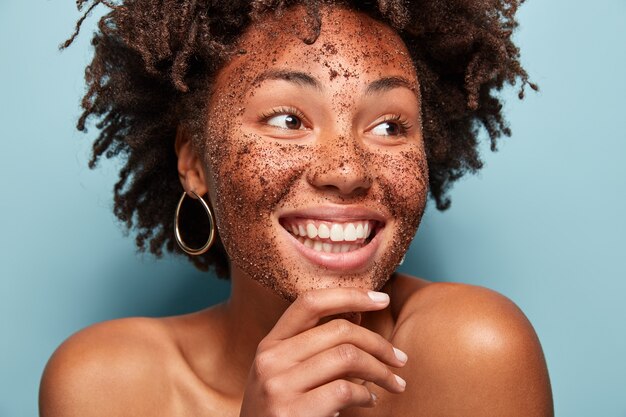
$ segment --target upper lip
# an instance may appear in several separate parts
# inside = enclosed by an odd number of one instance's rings
[[[301,218],[313,219],[332,222],[345,222],[357,220],[375,220],[382,223],[386,222],[387,218],[384,214],[377,210],[362,206],[353,206],[324,205],[297,209],[287,210],[279,214],[279,219],[290,218],[296,217]]]

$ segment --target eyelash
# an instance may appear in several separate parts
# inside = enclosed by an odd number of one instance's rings
[[[299,118],[304,125],[305,123],[305,117],[303,113],[294,107],[281,107],[272,109],[268,112],[261,113],[260,122],[266,122],[273,117],[281,115],[293,115]]]
[[[385,117],[380,123],[377,123],[375,127],[383,123],[388,122],[394,122],[398,124],[401,130],[399,136],[407,135],[406,134],[409,130],[413,127],[406,118],[399,114],[393,114]]]

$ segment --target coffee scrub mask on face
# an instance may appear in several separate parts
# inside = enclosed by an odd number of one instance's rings
[[[307,289],[341,286],[380,289],[392,274],[408,248],[422,217],[428,190],[428,172],[421,132],[419,92],[415,71],[403,42],[393,30],[365,15],[335,7],[323,7],[321,34],[312,45],[303,42],[301,34],[307,32],[302,7],[292,7],[279,18],[268,16],[252,24],[239,42],[238,49],[246,52],[234,57],[218,74],[210,102],[206,141],[202,147],[207,181],[220,235],[233,267],[290,301]],[[336,269],[312,262],[293,247],[298,244],[285,224],[290,214],[319,207],[360,208],[378,215],[373,256],[352,269]]]

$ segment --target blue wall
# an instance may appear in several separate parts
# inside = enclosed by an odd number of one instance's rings
[[[462,281],[494,288],[514,300],[531,318],[543,344],[552,378],[557,415],[576,417],[626,417],[626,305],[623,301],[626,288],[626,192],[626,105],[626,1],[606,0],[582,7],[565,0],[530,1],[521,8],[519,39],[525,65],[542,90],[520,103],[509,90],[508,114],[515,134],[496,154],[486,153],[486,167],[478,176],[461,181],[453,191],[453,207],[443,215],[430,207],[402,270],[437,281]],[[82,69],[89,59],[88,38],[96,18],[89,19],[77,44],[61,55],[55,47],[70,34],[77,15],[71,2],[1,0],[0,5],[0,185],[0,228],[0,417],[36,416],[38,381],[45,362],[56,346],[73,332],[94,322],[130,315],[166,315],[191,311],[225,298],[229,287],[175,259],[159,261],[135,253],[132,238],[124,237],[111,212],[111,191],[118,163],[105,161],[98,171],[87,170],[89,140],[73,129],[83,88]]]

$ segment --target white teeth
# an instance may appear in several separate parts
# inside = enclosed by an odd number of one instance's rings
[[[370,227],[370,222],[366,221],[361,222],[343,223],[320,223],[317,228],[314,223],[306,223],[286,225],[287,230],[290,230],[294,236],[304,244],[304,240],[329,239],[333,242],[354,242],[361,239],[368,239],[373,230]],[[333,252],[332,248],[328,251]],[[312,240],[311,247],[314,243]]]
[[[317,241],[303,237],[298,237],[298,241],[299,241],[306,247],[314,250],[318,252],[333,253],[344,253],[354,251],[360,249],[361,245],[357,244],[339,243],[329,243]]]
[[[342,241],[344,240],[344,232],[342,227],[338,224],[333,224],[330,230],[330,239],[335,242]]]
[[[356,238],[359,239],[363,238],[365,237],[364,228],[362,224],[360,223],[359,222],[356,228]]]
[[[330,230],[327,225],[321,223],[318,229],[318,236],[321,238],[325,239],[330,237]]]
[[[344,240],[347,241],[353,241],[357,240],[356,229],[353,223],[350,223],[345,227],[344,232]]]
[[[318,235],[318,230],[313,224],[309,223],[306,227],[307,236],[311,239],[313,239],[317,237]]]

